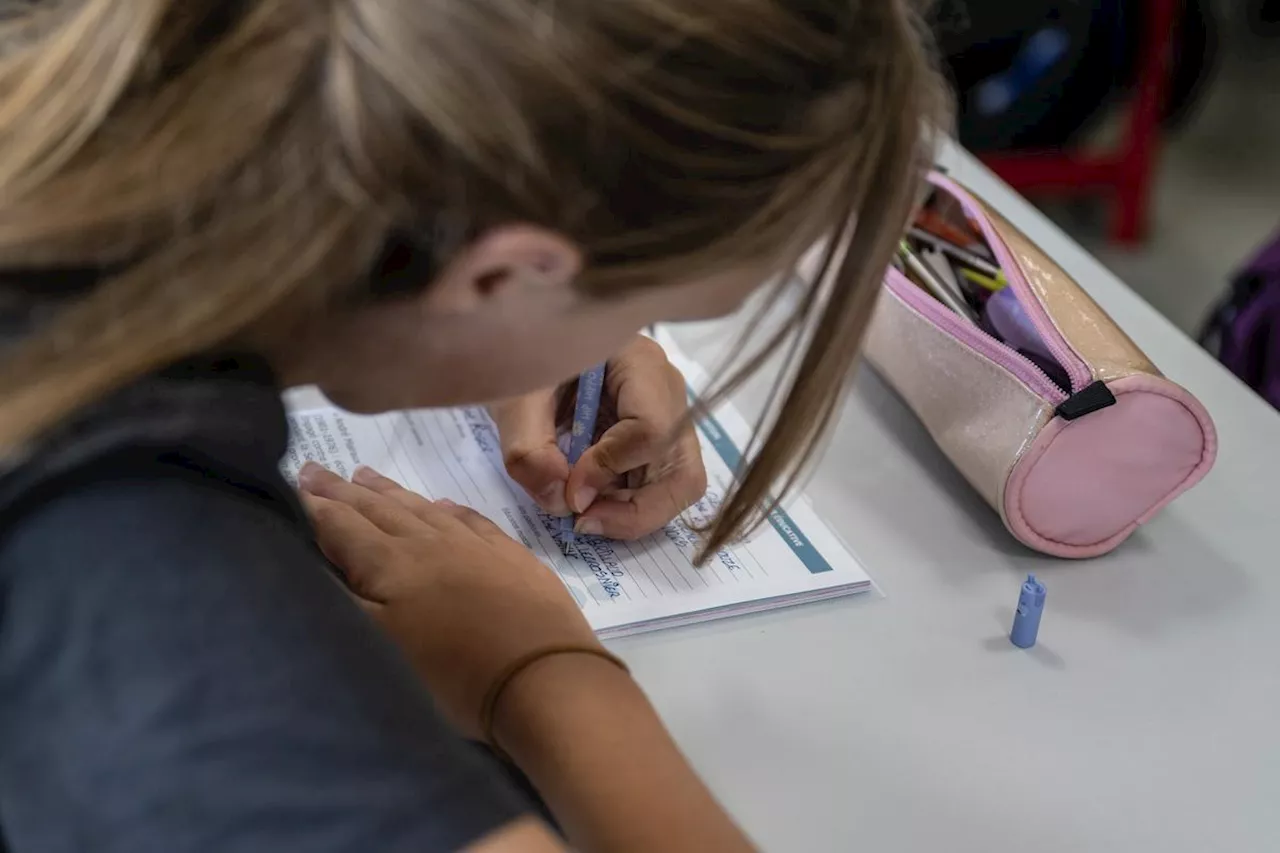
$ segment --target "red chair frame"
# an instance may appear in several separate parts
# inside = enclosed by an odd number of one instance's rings
[[[1125,136],[1117,150],[1100,154],[1067,151],[1024,152],[981,155],[981,159],[1001,178],[1021,193],[1067,197],[1093,194],[1114,197],[1116,206],[1111,238],[1118,242],[1132,244],[1142,240],[1148,224],[1148,208],[1161,134],[1161,126],[1170,73],[1174,29],[1177,20],[1176,0],[1148,0],[1136,88],[1127,108]]]

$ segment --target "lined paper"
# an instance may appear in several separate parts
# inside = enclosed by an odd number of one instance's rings
[[[652,535],[631,543],[581,536],[566,556],[560,520],[543,512],[504,471],[497,431],[483,407],[407,411],[360,417],[329,406],[289,412],[291,442],[282,469],[293,481],[304,461],[315,461],[347,478],[363,463],[432,500],[448,499],[479,511],[517,539],[556,572],[596,630],[603,636],[615,636],[864,591],[871,582],[857,561],[802,499],[772,513],[767,525],[745,541],[719,551],[701,568],[692,563],[700,541],[696,529],[714,517],[739,462],[738,450],[749,436],[747,424],[729,405],[719,407],[699,430],[710,489],[684,516]],[[701,372],[685,361],[668,339],[660,339],[674,363],[691,377]]]

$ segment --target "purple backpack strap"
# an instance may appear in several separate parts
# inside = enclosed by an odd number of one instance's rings
[[[1202,337],[1202,342],[1216,341],[1219,360],[1238,377],[1280,410],[1280,238],[1262,250],[1234,280],[1229,295],[1211,317]]]
[[[1267,366],[1261,385],[1258,389],[1259,393],[1278,410],[1280,410],[1280,282],[1272,282],[1270,323],[1266,333],[1265,349]]]

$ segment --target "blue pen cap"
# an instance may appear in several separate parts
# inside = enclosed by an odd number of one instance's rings
[[[1029,648],[1035,645],[1046,596],[1046,587],[1035,578],[1034,574],[1029,574],[1021,588],[1010,637],[1011,643],[1021,648]]]

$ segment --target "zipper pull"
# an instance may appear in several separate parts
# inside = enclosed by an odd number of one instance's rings
[[[1071,421],[1083,416],[1115,404],[1117,400],[1103,381],[1096,381],[1071,396],[1056,408],[1056,414],[1066,420]]]

